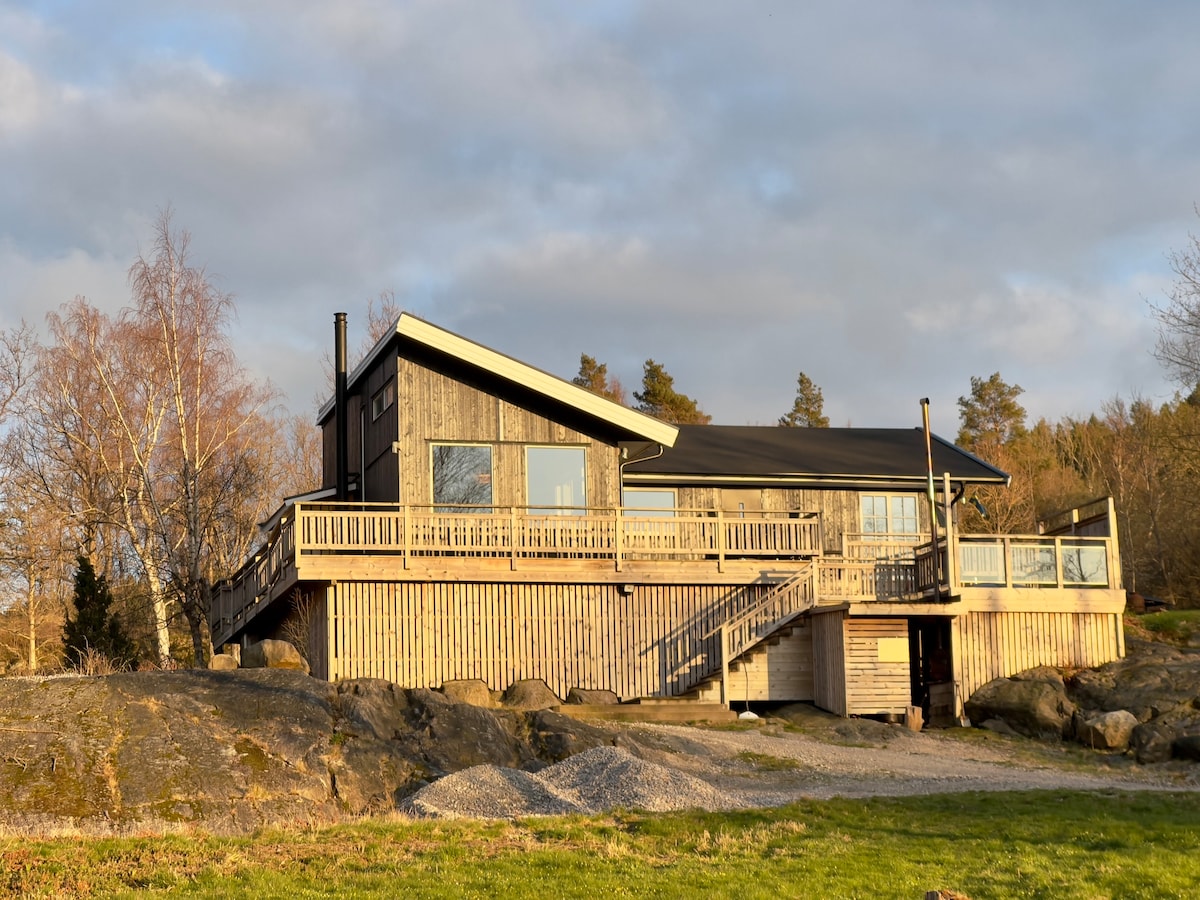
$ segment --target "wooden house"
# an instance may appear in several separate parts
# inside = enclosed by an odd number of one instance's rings
[[[1121,583],[1113,509],[1107,500],[1073,512],[1041,535],[959,535],[956,510],[974,486],[1007,483],[1005,473],[921,429],[816,429],[668,425],[405,313],[353,372],[340,376],[337,396],[320,413],[325,449],[325,485],[308,495],[288,501],[267,525],[261,549],[213,595],[212,616],[215,643],[255,640],[302,628],[313,674],[332,680],[370,676],[417,688],[472,677],[499,691],[519,679],[541,678],[562,697],[573,687],[611,690],[622,698],[693,696],[733,701],[809,701],[838,714],[901,714],[916,705],[935,717],[954,718],[971,692],[990,679],[1037,665],[1092,666],[1123,656]]]

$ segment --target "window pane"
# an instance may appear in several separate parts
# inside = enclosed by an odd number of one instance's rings
[[[623,501],[626,508],[625,514],[631,516],[672,516],[676,507],[676,492],[672,490],[640,489],[624,489],[623,494]]]
[[[557,447],[529,447],[527,451],[527,504],[532,507],[549,507],[561,514],[582,514],[586,505],[585,448]]]
[[[894,496],[891,500],[891,519],[890,528],[892,533],[900,535],[914,535],[918,532],[916,497]]]
[[[866,535],[885,534],[888,530],[886,496],[863,495],[861,499],[862,523],[862,533]]]
[[[492,470],[491,447],[485,446],[435,444],[432,449],[433,461],[433,499],[441,512],[469,511],[461,507],[474,506],[489,506],[492,501]]]

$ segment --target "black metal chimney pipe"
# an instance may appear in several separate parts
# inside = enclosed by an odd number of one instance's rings
[[[349,499],[348,442],[347,389],[347,316],[345,312],[337,312],[335,316],[335,423],[336,445],[336,488],[338,501],[345,501]]]

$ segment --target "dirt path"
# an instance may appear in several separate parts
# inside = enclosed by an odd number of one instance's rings
[[[1071,745],[1046,745],[976,730],[914,733],[905,729],[868,720],[831,719],[815,711],[794,713],[790,721],[771,721],[736,730],[656,725],[629,726],[627,733],[641,758],[693,775],[751,805],[773,805],[801,798],[892,796],[977,790],[998,791],[1037,789],[1200,790],[1200,765],[1138,766],[1126,757],[1094,753]]]

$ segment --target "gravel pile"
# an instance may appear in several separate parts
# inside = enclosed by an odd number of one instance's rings
[[[641,760],[616,747],[600,747],[589,750],[535,773],[531,773],[487,765],[474,767],[446,776],[418,791],[401,804],[401,811],[421,817],[498,819],[576,813],[592,814],[618,808],[635,808],[650,811],[664,811],[700,808],[712,810],[743,807],[745,803],[697,778],[657,764]]]

